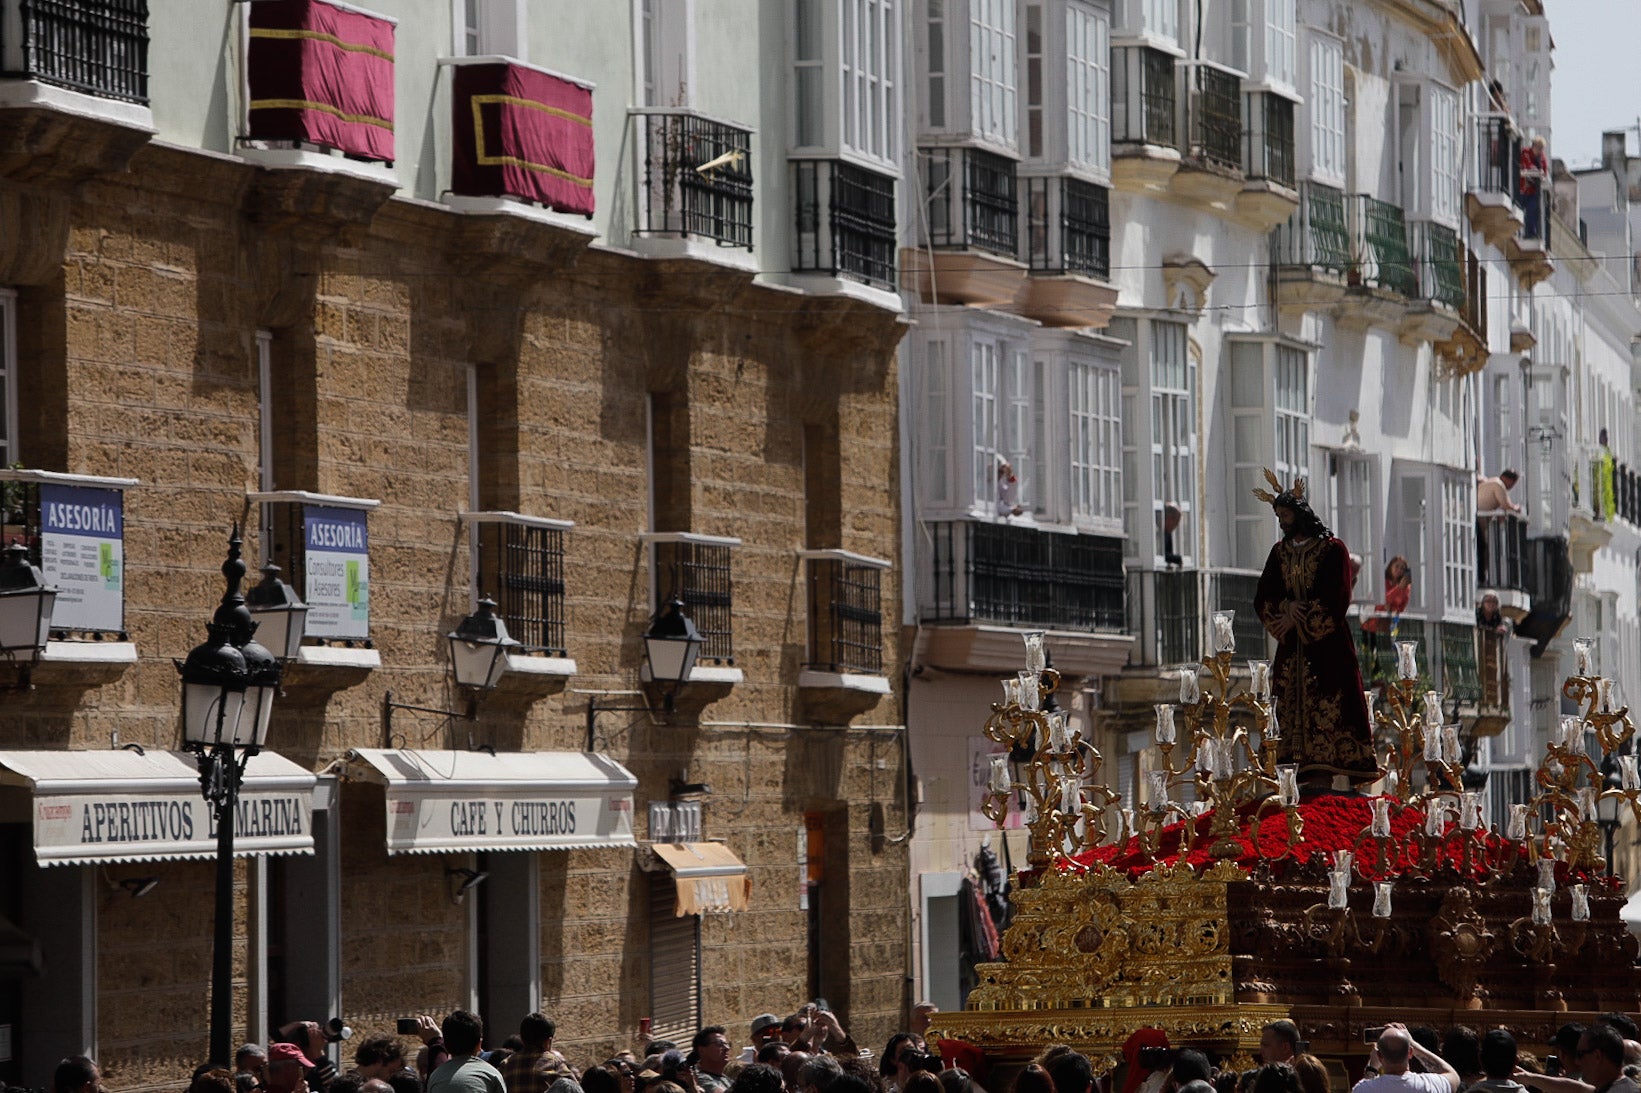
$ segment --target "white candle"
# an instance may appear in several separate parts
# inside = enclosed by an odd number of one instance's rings
[[[1271,693],[1270,664],[1264,660],[1250,660],[1249,664],[1250,672],[1250,688],[1254,697],[1263,702],[1269,700]]]
[[[1198,800],[1192,802],[1190,806],[1190,812],[1193,818],[1198,818],[1208,811],[1210,807],[1209,801]]]
[[[1576,798],[1580,822],[1594,822],[1597,817],[1595,790],[1591,787],[1586,786],[1578,788]]]
[[[1048,715],[1049,736],[1052,750],[1056,752],[1067,752],[1070,746],[1068,734],[1066,730],[1066,719],[1064,713],[1056,711]]]
[[[1341,910],[1347,907],[1347,894],[1350,878],[1349,874],[1335,871],[1328,875],[1329,890],[1328,901],[1329,908],[1335,910]]]
[[[1273,742],[1281,740],[1281,728],[1279,723],[1277,710],[1274,706],[1270,709],[1267,723],[1263,732],[1264,739]]]
[[[1459,827],[1465,831],[1475,831],[1481,826],[1483,814],[1483,808],[1481,796],[1476,792],[1465,792],[1461,799]]]
[[[1377,918],[1390,918],[1392,913],[1391,904],[1391,881],[1379,881],[1374,883],[1374,898],[1373,915]]]
[[[1555,869],[1556,861],[1551,858],[1541,858],[1537,863],[1537,880],[1535,890],[1541,890],[1549,892],[1553,892],[1555,888]]]
[[[1446,823],[1446,811],[1444,806],[1436,801],[1432,801],[1427,809],[1425,820],[1425,835],[1432,837],[1439,838],[1445,833]]]
[[[1389,837],[1391,833],[1391,823],[1389,811],[1391,802],[1385,798],[1381,797],[1371,800],[1372,814],[1370,832],[1375,837]]]
[[[1374,724],[1376,713],[1376,704],[1377,694],[1373,690],[1369,689],[1363,691],[1364,701],[1367,713],[1367,717],[1370,727]]]
[[[1587,637],[1575,639],[1573,643],[1574,661],[1573,675],[1581,677],[1589,677],[1595,675],[1594,661],[1595,639]]]
[[[1229,780],[1233,775],[1234,769],[1235,749],[1230,741],[1220,741],[1214,751],[1212,771],[1213,777],[1217,780]]]
[[[1589,921],[1590,911],[1588,899],[1588,887],[1584,884],[1571,885],[1569,889],[1571,896],[1571,916],[1574,921]]]
[[[1157,770],[1148,772],[1149,793],[1148,797],[1150,806],[1153,810],[1162,811],[1169,806],[1168,781],[1168,772]]]
[[[1349,850],[1337,850],[1332,853],[1333,872],[1345,875],[1347,879],[1351,872],[1353,863],[1353,852]]]
[[[1036,672],[1021,670],[1019,676],[1020,706],[1027,711],[1036,711],[1039,707],[1040,699],[1039,678]]]
[[[1134,836],[1138,834],[1138,830],[1136,824],[1135,811],[1130,808],[1122,808],[1121,813],[1124,832],[1130,836]]]
[[[1442,724],[1442,695],[1433,690],[1427,690],[1424,695],[1424,722],[1427,727]]]
[[[1549,890],[1541,888],[1536,888],[1531,891],[1533,905],[1532,910],[1532,920],[1535,925],[1548,925],[1551,920],[1551,901],[1553,893]]]
[[[1234,652],[1235,647],[1234,624],[1235,611],[1231,610],[1220,610],[1214,612],[1212,616],[1214,647],[1214,652]]]
[[[1621,787],[1625,790],[1630,791],[1641,789],[1641,771],[1638,771],[1638,759],[1637,755],[1621,754],[1616,757],[1621,781]]]
[[[1021,634],[1025,648],[1025,662],[1027,670],[1034,673],[1040,673],[1046,666],[1046,659],[1044,647],[1045,632],[1041,631],[1027,631]]]
[[[1194,665],[1182,667],[1179,671],[1179,701],[1181,705],[1193,705],[1199,702],[1201,696],[1197,670]]]
[[[1281,764],[1277,768],[1280,805],[1285,808],[1295,807],[1299,802],[1299,794],[1297,780],[1298,769],[1296,764]]]
[[[1209,736],[1203,738],[1198,748],[1197,759],[1197,769],[1200,773],[1212,775],[1218,743],[1217,738]]]
[[[1435,763],[1441,761],[1442,748],[1441,731],[1439,725],[1427,725],[1422,728],[1423,746],[1422,751],[1424,762]]]
[[[1417,656],[1418,642],[1409,640],[1397,642],[1397,661],[1399,678],[1405,680],[1414,680],[1418,678]]]
[[[988,787],[993,794],[1002,795],[1009,793],[1011,780],[1008,768],[1008,757],[1006,753],[1002,753],[991,756],[990,761],[991,766]]]
[[[1451,765],[1457,765],[1461,758],[1461,751],[1458,726],[1454,725],[1448,725],[1441,728],[1441,740],[1442,762]]]
[[[1078,785],[1074,781],[1067,780],[1062,785],[1060,809],[1063,816],[1073,820],[1080,817],[1080,793]]]
[[[1173,706],[1158,703],[1155,707],[1156,719],[1155,737],[1158,745],[1171,745],[1175,743],[1176,737]]]
[[[1597,681],[1598,699],[1598,707],[1600,712],[1609,714],[1614,712],[1614,704],[1615,679],[1603,677]]]
[[[1014,706],[1019,704],[1019,682],[1017,678],[1001,680],[1004,693],[1004,704],[1008,706]]]
[[[1526,837],[1529,806],[1525,804],[1511,804],[1507,830],[1507,837],[1513,840],[1521,840]]]

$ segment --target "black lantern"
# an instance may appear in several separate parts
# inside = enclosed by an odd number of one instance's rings
[[[14,543],[6,548],[4,564],[0,564],[0,656],[15,662],[32,666],[48,643],[52,614],[59,590],[54,586],[47,586],[39,569],[27,560],[27,549],[22,544]]]
[[[675,599],[668,606],[667,610],[655,618],[644,639],[651,677],[656,683],[672,683],[674,692],[688,680],[697,660],[702,643],[702,638],[694,623],[683,611],[683,601]]]
[[[522,644],[509,636],[504,621],[494,615],[495,603],[486,596],[480,600],[474,613],[463,619],[456,629],[447,636],[450,643],[453,671],[458,685],[484,691],[493,689],[507,669],[507,654],[522,648]]]
[[[309,609],[291,586],[279,577],[280,568],[270,562],[261,567],[262,580],[246,593],[247,606],[257,624],[257,631],[264,644],[279,661],[296,660],[305,631],[305,621]]]

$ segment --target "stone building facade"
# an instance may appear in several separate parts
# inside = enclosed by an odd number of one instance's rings
[[[795,283],[785,239],[793,208],[783,161],[784,89],[747,87],[709,106],[759,132],[744,248],[686,230],[634,236],[627,107],[640,106],[631,59],[612,61],[592,43],[637,34],[634,12],[609,10],[562,42],[536,5],[514,4],[510,47],[595,78],[597,212],[584,220],[504,197],[478,209],[446,199],[448,83],[418,83],[450,44],[424,41],[450,4],[383,3],[400,21],[398,130],[423,147],[396,166],[253,139],[235,124],[245,79],[238,42],[251,5],[187,5],[214,33],[194,33],[174,9],[131,19],[155,61],[142,96],[109,85],[71,88],[43,66],[0,82],[0,341],[8,538],[51,550],[41,513],[55,489],[110,492],[122,506],[120,626],[59,626],[21,688],[0,695],[0,1023],[0,1079],[40,1086],[63,1054],[95,1054],[112,1089],[179,1083],[205,1057],[212,930],[209,848],[146,850],[132,833],[46,861],[44,815],[75,793],[203,806],[198,789],[155,774],[180,745],[178,659],[204,636],[232,523],[243,524],[248,563],[295,558],[278,521],[308,504],[362,513],[369,535],[365,634],[309,641],[289,666],[258,771],[285,762],[308,800],[298,854],[257,853],[254,822],[236,874],[235,1039],[261,1040],[286,1020],[344,1018],[358,1036],[392,1032],[395,1018],[477,1006],[500,1040],[537,1004],[559,1020],[561,1049],[582,1061],[631,1045],[643,1018],[673,1035],[721,1022],[739,1042],[752,1015],[825,995],[863,1045],[883,1041],[905,1011],[907,794],[899,650],[873,613],[901,596],[894,548],[899,524],[896,347],[904,326],[892,293]],[[407,761],[430,783],[472,764],[512,777],[585,754],[617,773],[603,787],[616,835],[567,849],[522,850],[473,836],[470,851],[394,841],[386,822],[410,792],[381,769]],[[447,637],[496,573],[490,537],[496,527],[534,529],[558,629],[478,702],[452,682]],[[663,597],[721,619],[695,677],[671,695],[646,679],[643,635]],[[713,888],[727,914],[675,914],[686,880],[651,843],[728,848]],[[745,3],[746,25],[709,46],[727,58],[760,31],[760,5]],[[858,625],[842,658],[833,643],[843,613]],[[25,670],[0,662],[0,686],[23,681]],[[863,596],[838,607],[839,573]],[[703,592],[700,570],[728,575]]]

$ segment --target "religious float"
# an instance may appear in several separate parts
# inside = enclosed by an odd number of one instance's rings
[[[1100,778],[1101,756],[1053,705],[1060,677],[1046,662],[1042,634],[1025,634],[1025,669],[1008,681],[984,728],[1008,752],[994,757],[986,809],[994,821],[1023,804],[1030,837],[1030,861],[1013,880],[1013,917],[1002,938],[1002,961],[983,965],[964,1010],[939,1014],[929,1038],[969,1042],[987,1058],[990,1089],[1049,1044],[1070,1044],[1107,1074],[1121,1063],[1123,1043],[1140,1028],[1161,1028],[1173,1047],[1194,1046],[1241,1069],[1252,1064],[1264,1024],[1290,1017],[1342,1089],[1365,1062],[1364,1031],[1394,1021],[1437,1029],[1509,1027],[1525,1052],[1541,1053],[1562,1023],[1637,1009],[1636,942],[1619,919],[1623,893],[1600,856],[1598,809],[1615,804],[1641,816],[1641,780],[1628,746],[1634,729],[1612,681],[1596,675],[1594,642],[1580,639],[1562,695],[1581,712],[1564,718],[1536,773],[1534,798],[1486,824],[1481,796],[1463,786],[1458,727],[1444,724],[1442,695],[1420,688],[1417,643],[1397,643],[1397,678],[1367,697],[1382,777],[1364,793],[1302,793],[1296,766],[1278,762],[1281,734],[1267,661],[1234,667],[1233,615],[1218,611],[1203,664],[1180,670],[1179,703],[1156,706],[1155,744],[1139,807],[1128,808]]]

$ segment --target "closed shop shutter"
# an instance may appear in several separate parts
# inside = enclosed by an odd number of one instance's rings
[[[700,1027],[700,972],[699,915],[676,915],[677,892],[673,876],[669,872],[650,875],[650,1006],[653,1036],[686,1044]]]

